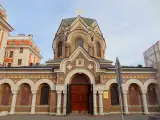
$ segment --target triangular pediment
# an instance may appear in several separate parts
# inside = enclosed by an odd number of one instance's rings
[[[83,30],[88,31],[86,27],[81,21],[78,21],[72,26],[71,31],[73,31],[77,29],[79,29]]]
[[[91,57],[87,52],[88,51],[83,50],[85,49],[80,46],[78,46],[78,48],[71,54],[69,58],[66,58],[62,60],[60,64],[60,68],[59,71],[64,72],[65,72],[65,67],[67,62],[71,62],[71,63],[76,60],[76,59],[79,55],[84,56],[85,60],[91,61],[95,64],[96,68],[96,71],[99,71],[100,69],[100,65],[98,60],[94,58]]]

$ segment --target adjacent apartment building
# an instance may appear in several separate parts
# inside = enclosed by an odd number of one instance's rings
[[[37,65],[39,64],[41,59],[42,59],[42,56],[40,55],[40,51],[39,49],[33,41],[33,36],[31,35],[19,34],[16,36],[9,36],[8,39],[6,49],[4,61],[4,66],[8,67],[12,67],[29,66]]]
[[[13,28],[9,25],[7,21],[7,16],[6,11],[0,4],[0,66],[4,65],[3,64],[5,54],[5,50],[8,37],[10,31],[11,33],[13,30]]]

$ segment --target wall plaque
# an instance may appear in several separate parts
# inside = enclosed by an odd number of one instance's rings
[[[104,91],[103,93],[103,97],[108,99],[108,91]]]

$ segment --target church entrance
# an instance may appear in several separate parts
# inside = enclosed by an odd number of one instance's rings
[[[78,73],[74,75],[71,80],[70,84],[68,84],[68,89],[67,93],[68,97],[67,102],[68,105],[66,106],[68,107],[67,110],[68,113],[86,113],[93,114],[93,95],[92,84],[91,86],[90,81],[87,75],[83,74],[78,74]]]
[[[71,85],[71,108],[72,112],[80,112],[78,113],[84,112],[88,112],[88,85]]]

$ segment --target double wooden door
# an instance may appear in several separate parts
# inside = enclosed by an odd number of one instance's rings
[[[71,108],[72,112],[75,111],[81,112],[83,111],[87,111],[88,113],[88,101],[89,99],[88,94],[89,96],[88,91],[88,85],[71,85]]]

